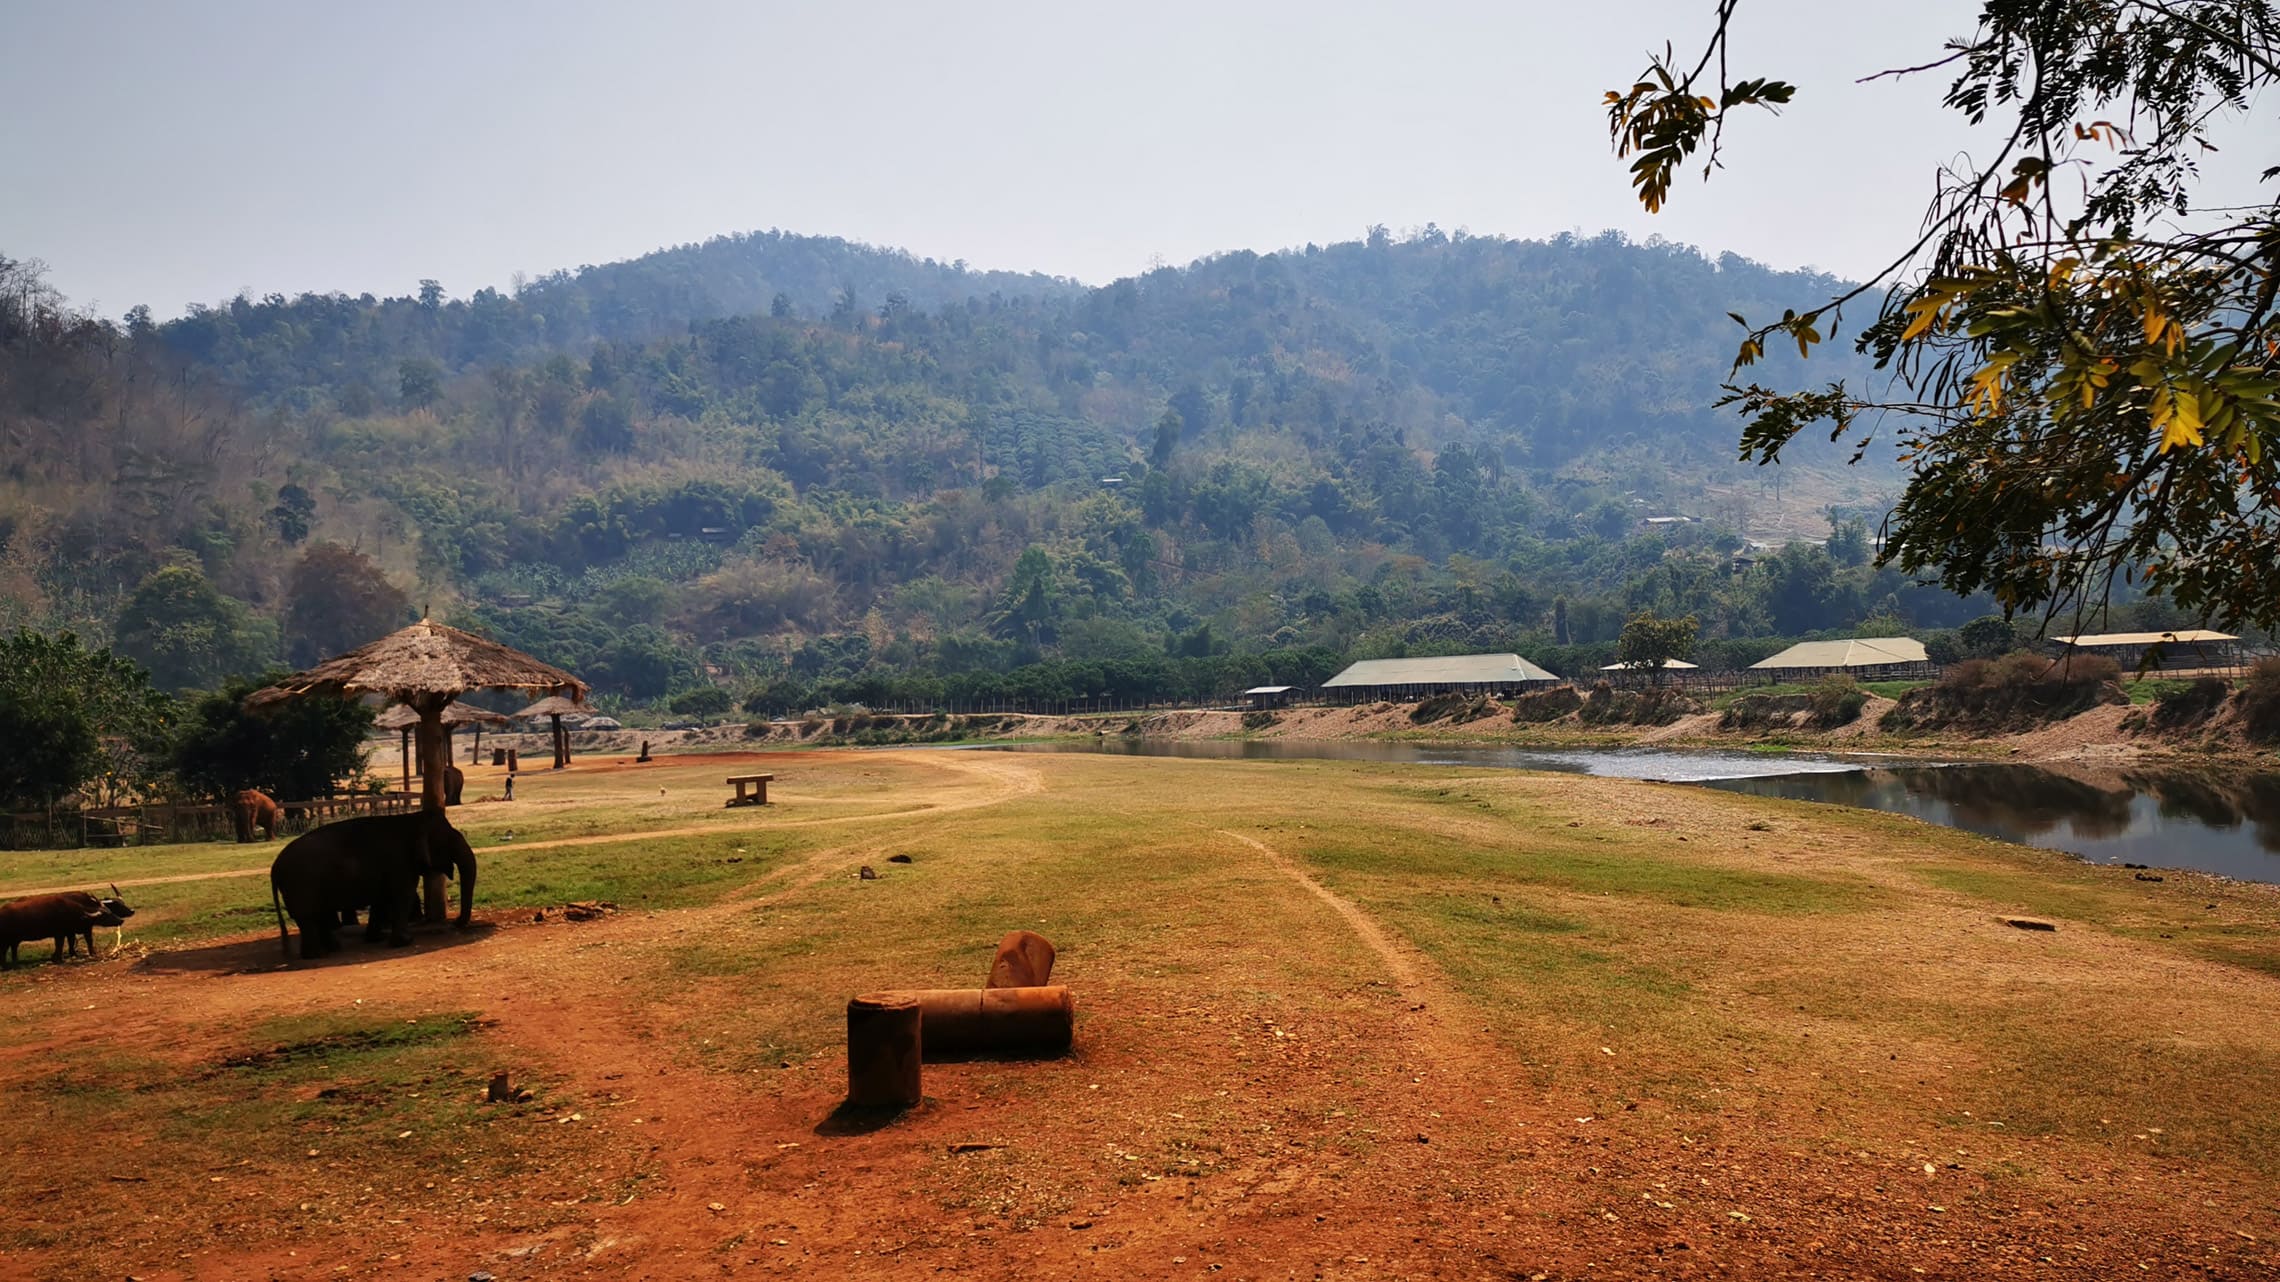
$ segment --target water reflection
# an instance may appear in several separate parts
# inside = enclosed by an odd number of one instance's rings
[[[1797,776],[1709,781],[1709,786],[1737,792],[1834,803],[1911,815],[1936,823],[2040,847],[2072,851],[2094,861],[2200,869],[2249,880],[2280,882],[2280,776],[2175,770],[2041,768],[2016,765],[1953,765],[1936,767],[1869,768],[1841,776]]]
[[[1106,738],[1095,741],[1010,745],[1014,750],[1111,752],[1117,754],[1230,759],[1333,759],[1544,770],[1701,784],[1731,791],[1889,811],[2006,840],[2077,853],[2094,861],[2199,869],[2248,880],[2280,882],[2280,774],[2234,771],[1999,765],[1864,765],[1859,758],[1664,749],[1573,750],[1367,742],[1191,741]]]

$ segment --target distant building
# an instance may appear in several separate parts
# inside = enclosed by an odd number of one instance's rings
[[[1617,662],[1601,666],[1601,671],[1614,672],[1651,671],[1650,665]],[[1678,659],[1664,659],[1659,666],[1666,671],[1697,670],[1699,665]]]
[[[1296,691],[1296,687],[1284,685],[1254,687],[1243,691],[1241,696],[1247,707],[1254,709],[1265,709],[1287,706]]]
[[[1323,690],[1356,699],[1406,700],[1449,692],[1499,694],[1558,683],[1562,679],[1512,653],[1357,661],[1323,684]]]
[[[2238,636],[2205,630],[2096,634],[2053,638],[2067,654],[2094,654],[2111,658],[2125,668],[2136,669],[2142,667],[2177,669],[2238,666],[2242,661]],[[2143,662],[2153,651],[2154,663]]]
[[[1933,676],[1936,670],[1920,641],[1904,637],[1875,637],[1799,643],[1750,667],[1780,680],[1838,673],[1862,679],[1893,679]]]

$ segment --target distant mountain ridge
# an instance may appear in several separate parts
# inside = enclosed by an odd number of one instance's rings
[[[0,618],[108,635],[134,610],[137,636],[237,637],[236,654],[309,643],[287,579],[306,543],[353,546],[403,591],[614,688],[645,697],[713,673],[1000,669],[1029,659],[1304,646],[1347,652],[1605,643],[1637,608],[1701,616],[1707,636],[1743,638],[1844,626],[1870,614],[1947,627],[1973,607],[1860,562],[1897,473],[1798,452],[1778,470],[1736,465],[1737,420],[1717,406],[1737,335],[1728,311],[1761,316],[1827,292],[1829,280],[1613,235],[1528,242],[1426,231],[1407,237],[1222,255],[1089,288],[1037,275],[982,273],[831,238],[769,233],[724,238],[453,300],[435,283],[408,297],[243,297],[160,326],[132,314],[123,329],[79,315],[35,286],[1,290],[0,427]],[[1745,539],[1827,535],[1843,522],[1842,556],[1800,551],[1772,578],[1735,569]],[[1859,360],[1836,343],[1809,368],[1777,352],[1754,375],[1788,383],[1857,373]],[[185,602],[259,617],[151,621]]]
[[[385,297],[318,292],[225,300],[155,327],[166,347],[260,397],[288,391],[287,385],[382,383],[396,376],[395,363],[408,358],[434,360],[449,372],[486,364],[516,363],[598,342],[642,342],[723,317],[774,311],[816,318],[849,306],[935,308],[977,297],[1043,298],[1073,295],[1085,288],[1076,282],[1039,273],[978,270],[834,237],[769,230],[724,235],[611,263],[552,271],[508,292],[486,287],[454,300],[440,282],[423,282],[414,293]],[[310,336],[305,350],[289,354],[269,350],[278,334]]]

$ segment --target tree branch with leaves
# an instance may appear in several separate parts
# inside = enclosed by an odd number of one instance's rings
[[[1881,559],[1958,591],[1990,590],[2009,612],[2093,616],[2121,583],[2133,583],[2215,623],[2280,628],[2280,599],[2266,569],[2280,542],[2280,318],[2273,312],[2280,254],[2280,202],[2197,208],[2219,122],[2271,116],[2270,86],[2280,79],[2280,15],[2269,0],[1983,0],[1975,29],[1931,60],[1868,78],[1953,72],[1942,102],[1990,137],[1986,163],[1941,170],[1921,232],[1865,282],[1764,324],[1736,314],[1743,331],[1725,401],[1745,413],[1740,455],[1770,464],[1809,427],[1853,443],[1856,461],[1888,424],[1912,476],[1887,522]],[[1706,146],[1708,178],[1729,113],[1790,103],[1796,91],[1783,81],[1729,75],[1729,29],[1739,0],[1719,0],[1704,55],[1683,75],[1666,47],[1630,89],[1607,94],[1611,137],[1650,213],[1667,203],[1673,176]],[[1882,390],[1836,383],[1796,392],[1739,380],[1775,340],[1794,342],[1802,356],[1836,332],[1849,306],[1875,306],[1855,341],[1890,376]],[[2255,176],[2268,194],[2280,167]]]

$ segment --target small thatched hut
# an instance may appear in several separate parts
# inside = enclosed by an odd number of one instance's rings
[[[423,781],[422,809],[443,810],[447,743],[443,726],[443,713],[458,696],[478,689],[503,689],[583,700],[589,687],[574,675],[492,641],[425,619],[418,623],[284,679],[247,697],[247,705],[255,707],[314,694],[355,698],[374,693],[406,705],[418,715],[415,734]],[[429,916],[442,916],[442,876],[436,873],[428,886]]]

